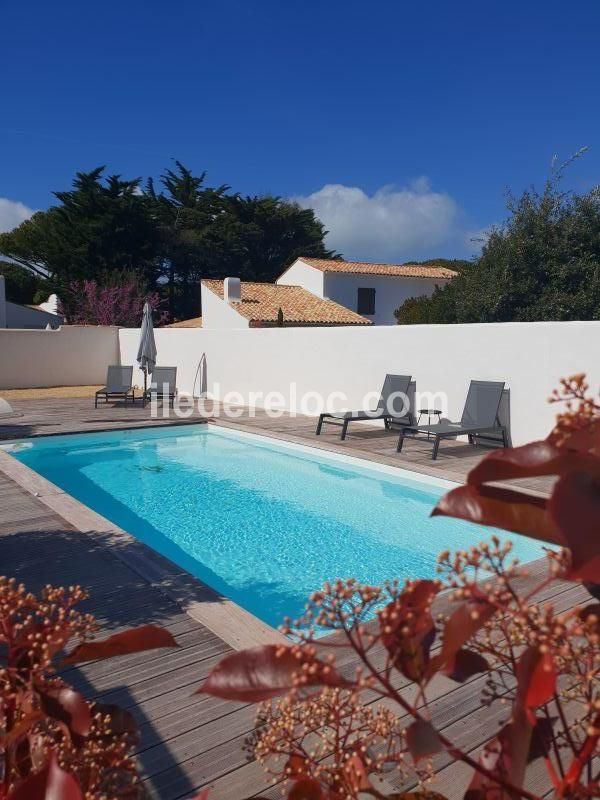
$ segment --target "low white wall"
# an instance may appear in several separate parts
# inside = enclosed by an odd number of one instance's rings
[[[77,326],[63,326],[57,330],[9,329],[0,329],[0,389],[49,387],[56,386],[105,384],[107,365],[119,363],[118,328]]]
[[[351,405],[359,405],[367,392],[380,390],[385,373],[412,374],[418,392],[446,393],[449,418],[460,418],[470,379],[504,380],[510,392],[510,415],[512,439],[515,445],[546,435],[553,423],[557,408],[547,404],[546,399],[561,377],[585,370],[595,393],[600,383],[600,322],[493,323],[477,325],[255,329],[239,330],[167,329],[155,331],[159,364],[178,367],[178,389],[199,395],[203,379],[209,395],[223,397],[226,392],[240,392],[246,400],[250,392],[281,392],[286,399],[286,406],[291,406],[291,384],[295,384],[298,397],[309,391],[325,395],[335,391],[345,392]],[[120,332],[121,363],[134,365],[140,331],[124,328]],[[198,366],[205,355],[205,371]]]

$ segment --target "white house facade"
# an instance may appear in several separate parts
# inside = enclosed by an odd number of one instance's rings
[[[298,258],[275,282],[280,285],[294,285],[301,286],[321,298],[331,300],[361,315],[377,325],[396,325],[394,313],[407,299],[432,294],[435,288],[447,284],[457,273],[445,267],[417,265],[378,264],[307,258]]]

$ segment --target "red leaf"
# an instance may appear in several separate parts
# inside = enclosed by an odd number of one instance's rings
[[[295,648],[276,645],[266,645],[233,653],[222,659],[211,672],[204,683],[196,692],[209,694],[220,698],[248,702],[259,702],[286,693],[297,685],[300,677],[302,687],[313,686],[346,687],[353,685],[340,676],[333,667],[315,658],[309,659],[304,655],[299,659]]]
[[[560,794],[564,792],[566,797],[571,794],[576,794],[572,790],[577,786],[582,772],[586,765],[590,763],[596,750],[600,737],[600,714],[597,714],[590,732],[586,737],[577,754],[572,760],[569,766],[560,788]]]
[[[517,689],[516,704],[525,708],[531,725],[535,725],[535,718],[533,710],[546,703],[552,698],[556,687],[556,672],[551,652],[541,652],[538,648],[530,646],[523,652],[517,665],[516,673],[517,681]]]
[[[55,756],[52,756],[45,766],[40,771],[31,774],[15,786],[8,796],[8,800],[84,800],[78,782],[72,774],[63,770],[58,766]]]
[[[428,671],[428,678],[432,677],[439,669],[446,668],[452,671],[457,654],[472,637],[496,612],[496,608],[492,605],[483,600],[471,600],[462,604],[451,614],[444,627],[441,652],[438,656],[431,660]]]
[[[565,542],[552,518],[547,512],[547,501],[543,498],[500,487],[484,485],[473,485],[469,484],[457,488],[442,497],[432,512],[432,516],[443,515],[462,519],[482,525],[491,526],[526,535],[545,541],[564,546]]]
[[[534,709],[550,700],[556,687],[556,674],[551,654],[540,652],[538,647],[528,646],[522,654],[516,668],[517,688],[513,709],[512,724],[505,728],[507,740],[506,750],[510,753],[509,766],[509,778],[514,785],[522,785],[530,753],[532,749],[534,729],[537,725]]]
[[[179,647],[171,634],[163,628],[153,625],[145,625],[115,634],[103,641],[86,642],[79,645],[63,659],[63,664],[72,664],[130,654],[163,647]]]
[[[497,450],[486,455],[468,474],[467,482],[473,485],[528,477],[550,475],[563,475],[573,470],[590,471],[600,476],[600,459],[583,452],[576,452],[565,447],[558,447],[549,440],[532,442],[520,447]]]
[[[381,641],[388,651],[395,667],[410,680],[419,681],[424,677],[429,663],[429,652],[435,637],[435,629],[430,609],[432,601],[439,590],[437,583],[429,580],[421,580],[409,584],[396,599],[387,605],[379,614],[379,624],[381,632]]]
[[[210,790],[209,788],[205,788],[201,790],[192,798],[189,799],[191,800],[206,800],[209,796]]]
[[[430,756],[442,750],[442,745],[438,733],[431,723],[425,720],[416,720],[406,729],[406,738],[408,748],[415,762],[422,758]]]
[[[320,785],[315,779],[309,778],[302,778],[294,783],[288,794],[288,800],[326,800]]]
[[[35,710],[20,719],[15,725],[13,725],[7,733],[2,736],[2,747],[11,747],[18,743],[20,739],[29,734],[34,725],[45,718],[44,713],[40,710]]]
[[[548,503],[548,512],[555,522],[566,545],[571,551],[572,567],[569,577],[578,580],[596,582],[600,575],[600,537],[599,533],[600,507],[600,481],[588,473],[580,472],[572,472],[558,479]]]
[[[489,665],[485,658],[480,654],[464,648],[460,648],[453,658],[443,669],[443,673],[452,679],[458,682],[464,682],[474,675],[480,673],[485,672],[489,670]]]
[[[499,780],[510,778],[515,766],[514,761],[516,753],[515,748],[520,747],[520,737],[517,724],[508,723],[502,728],[497,737],[487,742],[478,760],[480,764],[495,774]],[[524,765],[546,755],[552,739],[551,728],[553,723],[545,718],[535,720],[534,735],[527,745],[527,756],[523,759]],[[465,795],[465,800],[481,800],[486,797],[490,800],[497,800],[504,795],[499,784],[491,780],[480,773],[476,772]],[[527,724],[526,738],[528,738],[532,730]]]
[[[80,737],[86,737],[89,733],[91,722],[91,715],[88,703],[82,695],[67,686],[59,686],[59,687],[47,689],[39,693],[42,709],[49,716],[65,724],[74,735]]]
[[[497,777],[499,781],[508,777],[510,765],[509,742],[509,724],[502,729],[498,735],[486,743],[478,758],[479,764]],[[492,780],[476,770],[464,796],[464,800],[481,800],[485,798],[497,800],[505,795],[500,783]]]

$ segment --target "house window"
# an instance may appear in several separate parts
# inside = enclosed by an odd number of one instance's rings
[[[357,293],[357,313],[367,315],[373,315],[375,312],[375,289],[371,288],[358,288]]]

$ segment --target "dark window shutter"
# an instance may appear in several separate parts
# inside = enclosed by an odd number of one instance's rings
[[[357,314],[373,315],[375,312],[375,289],[371,288],[358,288],[357,293]]]

